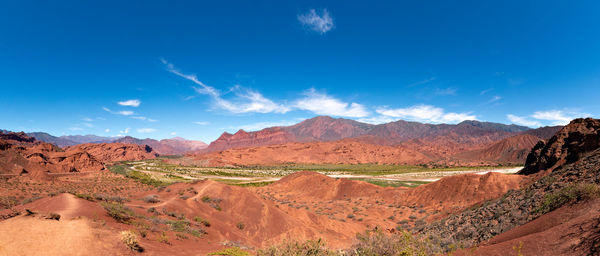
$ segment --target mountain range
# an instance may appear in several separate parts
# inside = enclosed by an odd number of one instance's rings
[[[281,162],[336,162],[361,163],[365,162],[384,163],[422,164],[431,162],[455,165],[462,165],[508,163],[522,163],[525,159],[528,150],[540,140],[547,139],[559,130],[562,126],[544,127],[533,129],[523,126],[467,120],[457,124],[430,124],[400,120],[388,123],[375,125],[342,118],[334,118],[327,116],[318,116],[290,126],[269,127],[261,130],[248,132],[241,129],[233,134],[225,132],[217,139],[209,144],[177,137],[169,139],[157,140],[148,138],[142,139],[131,137],[105,137],[93,135],[73,135],[56,137],[42,132],[28,133],[28,135],[42,141],[65,147],[88,143],[116,143],[148,145],[157,153],[163,155],[177,155],[190,154],[214,163],[239,165],[250,164],[267,164],[263,159],[271,164]],[[279,153],[286,152],[290,159],[269,156],[277,153],[267,146],[281,145]],[[355,150],[357,146],[366,150]],[[339,148],[351,149],[346,151]]]

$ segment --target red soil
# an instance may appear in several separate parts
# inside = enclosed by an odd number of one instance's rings
[[[503,256],[511,253],[516,255],[519,250],[524,255],[596,255],[589,251],[590,243],[599,242],[598,237],[600,230],[600,199],[573,205],[567,205],[544,215],[528,223],[499,235],[473,249],[462,251],[453,255],[494,255]]]
[[[431,161],[425,155],[407,148],[401,147],[382,146],[366,144],[351,140],[341,140],[330,142],[294,143],[246,148],[235,148],[219,152],[215,152],[197,155],[196,158],[200,160],[207,160],[209,165],[213,166],[234,165],[274,165],[290,163],[319,164],[324,163],[347,164],[373,163],[386,164],[410,164],[425,163]]]

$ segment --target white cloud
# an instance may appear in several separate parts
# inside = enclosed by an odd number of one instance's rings
[[[488,104],[491,103],[501,100],[503,98],[500,96],[496,95],[494,96],[487,102]]]
[[[142,116],[131,116],[132,119],[135,119],[145,121],[152,122],[156,122],[157,120],[149,118]]]
[[[193,124],[202,125],[209,125],[210,123],[211,122],[203,121],[197,121],[192,123],[195,123]]]
[[[416,105],[411,107],[394,109],[382,108],[377,109],[376,112],[380,114],[385,116],[399,118],[414,121],[433,123],[457,123],[466,120],[477,120],[476,116],[469,113],[452,113],[454,112],[447,113],[441,108],[428,105]]]
[[[94,120],[88,117],[86,117],[82,119],[83,121],[88,122],[93,122]]]
[[[137,129],[137,132],[140,133],[152,133],[157,131],[156,129],[152,128],[141,128]]]
[[[236,129],[242,129],[246,131],[254,131],[259,130],[270,127],[283,126],[288,126],[293,125],[305,119],[306,118],[297,118],[293,120],[282,121],[272,122],[260,122],[251,124],[243,125],[239,127],[234,128]]]
[[[541,123],[537,121],[528,119],[526,117],[522,117],[510,114],[508,114],[507,117],[510,121],[511,122],[515,124],[527,126],[532,127],[537,127],[541,126]]]
[[[425,84],[429,83],[436,80],[438,78],[434,77],[429,77],[431,78],[428,78],[424,80],[419,81],[412,84],[408,85],[408,87],[412,87]]]
[[[311,9],[309,12],[298,16],[299,22],[306,28],[319,33],[324,34],[334,28],[333,20],[329,13],[326,9],[322,9],[320,16],[315,9]]]
[[[569,112],[558,110],[550,110],[548,111],[538,111],[534,113],[531,117],[541,120],[551,121],[553,125],[566,125],[572,120],[579,117],[587,117],[591,115],[586,113]]]
[[[375,116],[367,118],[362,118],[357,120],[357,121],[365,123],[374,124],[381,124],[386,123],[393,122],[398,120],[398,118],[395,118],[387,116],[381,115],[377,115],[379,116]]]
[[[170,135],[174,135],[173,136],[177,134],[176,132],[171,132]]]
[[[94,125],[90,123],[82,123],[82,125],[83,125],[90,128],[94,127]]]
[[[435,94],[438,95],[456,95],[457,90],[454,88],[449,88],[441,89],[437,88],[435,91]]]
[[[119,134],[128,134],[130,130],[130,128],[127,128],[122,131],[119,131]]]
[[[172,63],[168,63],[165,59],[160,60],[166,65],[169,72],[193,82],[200,87],[192,87],[198,94],[209,95],[214,101],[216,107],[236,114],[256,112],[257,113],[285,113],[291,110],[290,108],[284,105],[276,103],[269,99],[264,97],[261,93],[249,89],[245,89],[240,86],[234,86],[231,90],[236,96],[235,100],[230,100],[223,98],[221,92],[216,88],[209,86],[198,80],[195,74],[184,74],[177,70]]]
[[[104,130],[105,133],[109,133],[110,132],[110,128],[109,130],[108,128]]]
[[[82,131],[83,129],[84,128],[76,127],[70,127],[69,129],[73,131]]]
[[[295,102],[294,107],[303,110],[307,110],[320,115],[327,115],[347,117],[365,117],[369,115],[369,113],[363,105],[356,103],[346,103],[327,95],[316,92],[314,88],[311,88],[304,93],[305,97]]]
[[[138,107],[141,103],[141,101],[137,99],[134,99],[130,100],[122,101],[118,102],[119,105],[124,106]]]
[[[105,107],[103,107],[103,111],[104,110],[110,113],[115,114],[127,116],[133,115],[136,114],[132,111],[113,111]]]

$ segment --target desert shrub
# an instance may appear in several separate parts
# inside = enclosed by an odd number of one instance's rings
[[[51,219],[59,221],[61,217],[61,215],[57,213],[50,213],[44,218],[49,219]]]
[[[368,231],[363,234],[357,234],[358,243],[353,246],[347,253],[349,255],[371,256],[382,255],[422,256],[438,254],[442,252],[440,248],[426,239],[414,236],[408,232],[404,231],[389,235],[379,231]]]
[[[159,200],[157,195],[148,195],[146,196],[142,199],[142,200],[147,203],[157,203],[161,201]]]
[[[171,244],[169,240],[169,238],[165,232],[163,231],[161,234],[156,237],[156,239],[157,241],[163,243],[171,245],[169,244]]]
[[[243,250],[237,247],[230,247],[232,248],[228,248],[220,250],[215,252],[209,253],[206,255],[213,255],[232,256],[250,256],[250,253]]]
[[[323,256],[337,256],[342,254],[329,250],[321,239],[316,240],[311,240],[303,242],[285,242],[279,245],[273,246],[267,249],[257,251],[257,255],[262,256],[286,256],[290,255]]]
[[[77,194],[73,194],[78,198],[79,198],[94,202],[95,200],[95,198],[91,195],[87,194],[83,194],[75,193]]]
[[[120,233],[122,242],[129,248],[135,251],[142,252],[145,250],[139,245],[136,234],[132,231],[123,231]]]
[[[199,237],[207,233],[201,228],[196,228],[192,227],[189,221],[185,220],[178,220],[176,221],[168,221],[167,224],[173,231],[187,233],[194,236]]]
[[[41,197],[37,196],[39,197],[28,198],[22,201],[21,204],[24,205],[30,203],[34,201],[43,198]]]
[[[219,204],[222,200],[223,199],[217,198],[210,198],[209,196],[205,195],[201,198],[201,200],[202,202],[207,203],[212,207],[219,211],[221,211],[222,210]]]
[[[242,222],[238,222],[236,225],[237,228],[241,230],[243,230],[245,228],[245,224]]]
[[[199,216],[195,216],[194,218],[194,222],[195,221],[202,224],[206,227],[210,227],[211,226],[210,222],[206,219],[203,218]]]
[[[124,223],[128,223],[134,218],[135,214],[132,210],[120,203],[110,202],[102,202],[101,204],[110,216],[119,222]]]
[[[537,207],[535,211],[538,213],[544,214],[554,210],[568,203],[576,202],[600,196],[600,190],[597,184],[571,184],[559,190],[549,194],[546,194],[540,206]]]

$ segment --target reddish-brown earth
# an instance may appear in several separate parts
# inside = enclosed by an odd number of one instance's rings
[[[95,254],[126,255],[139,253],[128,250],[119,239],[119,232],[129,230],[137,234],[139,243],[147,255],[202,255],[221,248],[236,246],[251,251],[287,240],[323,239],[330,248],[347,248],[356,242],[355,234],[374,229],[382,230],[388,234],[398,229],[410,230],[416,235],[426,235],[448,249],[451,243],[473,247],[456,253],[460,255],[501,255],[521,253],[525,255],[597,255],[600,251],[600,203],[596,194],[590,194],[555,209],[538,211],[548,197],[575,184],[591,184],[597,186],[600,182],[600,122],[594,119],[576,119],[549,140],[531,151],[528,158],[528,172],[535,175],[470,174],[447,177],[435,182],[415,188],[385,188],[360,181],[332,178],[314,172],[296,172],[268,186],[250,188],[231,186],[209,180],[175,184],[165,187],[153,188],[110,172],[94,172],[53,177],[48,180],[30,179],[26,176],[8,177],[0,182],[0,217],[0,254],[29,255],[42,251],[48,254]],[[0,149],[22,155],[18,150],[54,151],[46,145],[15,134],[1,138]],[[119,201],[135,213],[126,225],[110,217],[101,204],[105,201]],[[61,214],[61,220],[45,219],[51,213]],[[204,234],[197,237],[190,234],[190,229]],[[88,249],[75,250],[81,244],[89,245]],[[34,212],[33,216],[26,216],[26,209]],[[176,223],[188,223],[178,230]],[[204,225],[201,220],[208,220],[211,225]],[[59,252],[56,245],[65,248]]]
[[[407,148],[401,147],[382,146],[366,144],[351,140],[341,140],[330,142],[292,143],[246,148],[236,148],[218,152],[207,153],[198,155],[194,158],[201,160],[207,160],[209,166],[239,165],[243,166],[254,165],[273,165],[289,163],[299,163],[316,164],[323,163],[346,164],[376,163],[381,164],[405,164],[426,163],[430,161],[425,155]]]
[[[118,143],[103,143],[97,144],[89,143],[87,144],[83,144],[67,147],[65,152],[83,151],[87,152],[99,161],[106,163],[121,161],[141,160],[154,158],[158,156],[149,145],[142,145]]]

